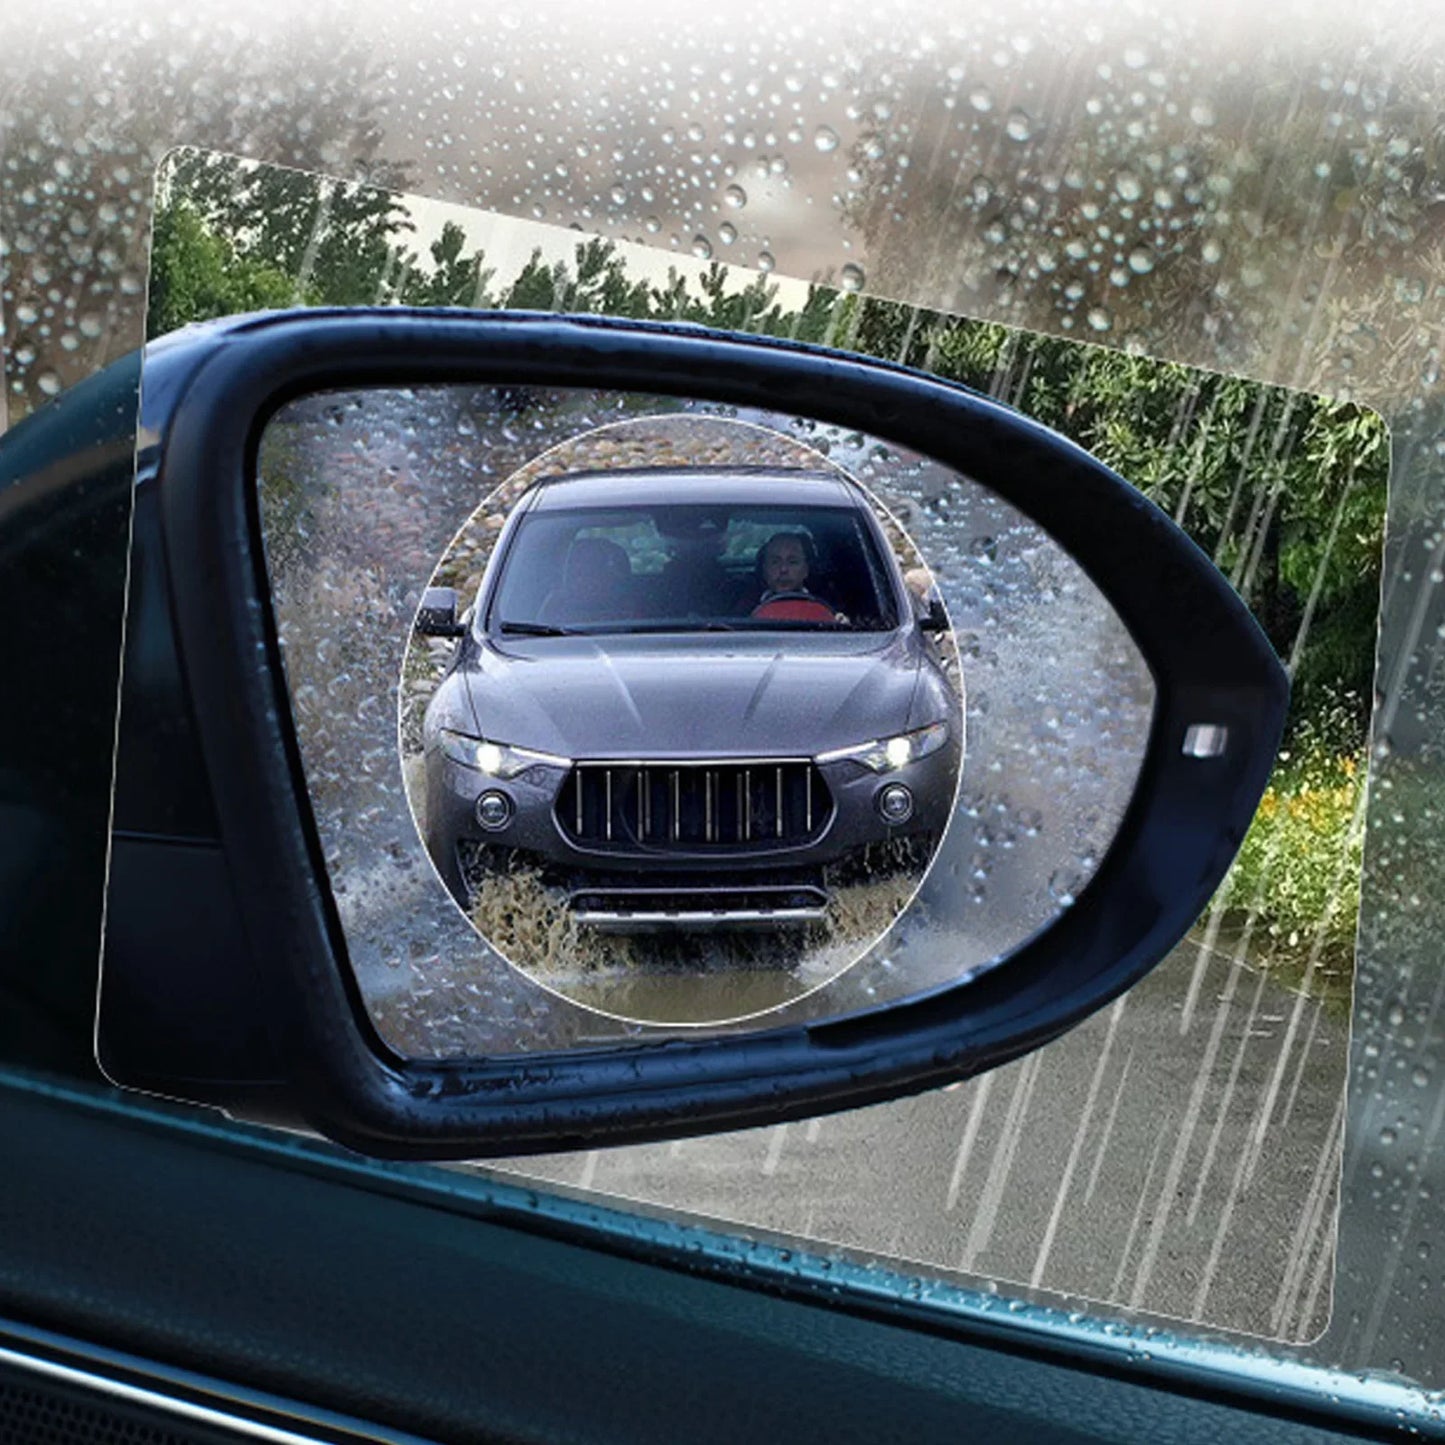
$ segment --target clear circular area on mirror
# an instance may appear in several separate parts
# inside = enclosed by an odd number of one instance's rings
[[[753,421],[672,413],[588,427],[523,465],[478,507],[450,541],[425,589],[403,668],[402,770],[417,830],[452,901],[495,952],[540,986],[582,1006],[635,1022],[681,1026],[740,1021],[795,1002],[831,982],[879,944],[916,896],[954,814],[964,750],[963,680],[950,623],[926,561],[901,524],[861,483],[814,447]]]

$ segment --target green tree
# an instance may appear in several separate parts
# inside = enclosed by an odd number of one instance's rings
[[[400,268],[404,273],[397,280],[392,289],[397,299],[408,305],[483,308],[495,304],[488,287],[495,273],[484,265],[484,252],[479,249],[469,255],[463,255],[466,238],[465,230],[455,222],[447,221],[440,235],[429,248],[433,266],[429,274],[417,267],[414,256],[406,258]]]
[[[553,309],[557,293],[557,279],[552,267],[543,263],[540,248],[536,248],[506,293],[505,306],[511,309],[546,311]]]
[[[178,201],[158,213],[154,228],[152,277],[148,300],[147,329],[150,335],[162,335],[188,323],[236,313],[288,306],[295,300],[295,284],[289,276],[262,261],[238,256],[228,241],[207,227],[191,205]]]
[[[369,304],[384,299],[401,238],[414,229],[403,199],[394,192],[282,167],[258,165],[234,157],[183,149],[171,155],[158,187],[160,212],[180,200],[192,207],[214,234],[224,237],[240,259],[261,263],[291,278],[296,300],[335,305]]]
[[[575,253],[576,275],[557,288],[558,308],[575,312],[596,313],[644,319],[650,315],[648,283],[629,278],[625,260],[617,251],[615,243],[597,238],[578,244]]]

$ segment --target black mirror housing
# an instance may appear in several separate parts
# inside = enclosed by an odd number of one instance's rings
[[[926,633],[937,635],[950,631],[950,622],[940,597],[934,596],[929,599],[928,609],[920,619],[919,623],[920,629]]]
[[[418,634],[446,638],[454,638],[465,634],[466,626],[457,620],[457,595],[455,589],[448,587],[426,588],[416,615],[415,630]]]
[[[172,963],[209,976],[238,1045],[209,1079],[191,1047],[166,1057],[165,1031],[145,1027],[147,989],[164,1014],[164,969],[117,986],[109,953],[100,1004],[99,1060],[115,1080],[314,1128],[364,1152],[399,1157],[474,1157],[622,1143],[773,1122],[862,1105],[953,1081],[1008,1061],[1052,1039],[1127,989],[1183,935],[1221,881],[1261,798],[1283,727],[1288,681],[1259,626],[1216,568],[1155,506],[1084,450],[990,399],[905,368],[782,341],[594,317],[387,311],[284,312],[217,323],[156,355],[166,384],[147,388],[147,429],[159,437],[148,476],[174,604],[171,622],[214,808],[214,856],[222,860],[244,937],[225,952],[200,935]],[[286,400],[320,389],[456,382],[529,389],[598,386],[703,398],[739,408],[780,406],[907,445],[980,481],[1046,528],[1096,581],[1127,626],[1156,679],[1153,733],[1132,804],[1101,868],[1074,904],[1000,968],[961,985],[811,1025],[491,1059],[423,1061],[401,1057],[378,1036],[359,998],[313,822],[266,581],[252,468],[261,428]],[[424,595],[415,630],[429,636],[458,636],[455,591],[436,587]],[[948,622],[936,598],[920,626],[941,632]],[[122,759],[127,713],[137,706],[129,673],[122,691]],[[1218,746],[1191,748],[1203,728]]]

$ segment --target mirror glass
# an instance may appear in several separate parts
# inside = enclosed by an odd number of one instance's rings
[[[258,487],[274,609],[313,810],[354,969],[379,1031],[410,1057],[466,1056],[655,1032],[739,1028],[828,1016],[960,981],[1001,962],[1074,900],[1108,847],[1129,800],[1148,739],[1154,685],[1138,651],[1098,589],[1044,532],[980,484],[878,439],[791,416],[639,394],[457,386],[322,393],[293,401],[270,420],[260,445]]]

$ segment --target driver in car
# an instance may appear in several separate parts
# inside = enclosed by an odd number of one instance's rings
[[[830,620],[846,624],[847,617],[811,591],[808,584],[812,569],[812,541],[805,533],[779,532],[770,537],[758,552],[758,567],[763,589],[761,597],[752,610],[752,616],[787,618],[799,620]]]

